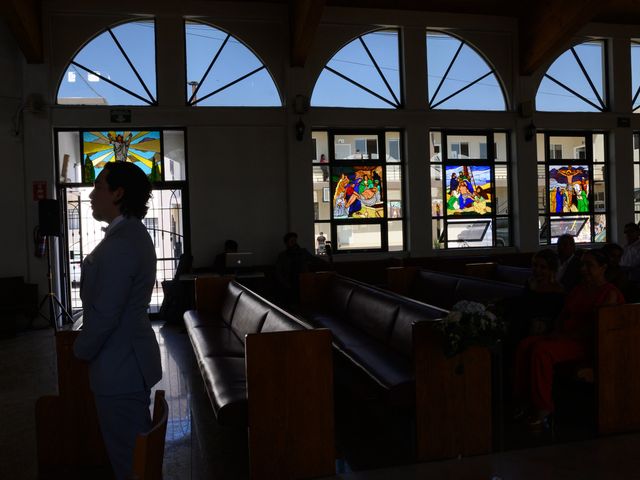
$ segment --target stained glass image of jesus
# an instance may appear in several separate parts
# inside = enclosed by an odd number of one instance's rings
[[[333,198],[334,219],[349,218],[384,218],[383,177],[383,166],[355,166],[353,167],[340,167],[332,170],[332,181],[335,186]]]
[[[590,181],[589,168],[587,165],[549,166],[549,212],[554,214],[565,213],[590,212],[589,201]]]
[[[491,213],[492,209],[492,174],[491,167],[487,166],[469,165],[464,165],[460,166],[446,166],[446,177],[447,181],[446,190],[447,215],[487,215]]]
[[[159,173],[162,167],[162,161],[160,135],[160,131],[84,131],[82,135],[83,158],[89,157],[95,169],[95,177],[99,174],[106,163],[114,161],[126,161],[134,163],[142,169],[149,176],[155,163]]]

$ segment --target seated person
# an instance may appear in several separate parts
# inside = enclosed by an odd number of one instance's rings
[[[606,305],[615,305],[624,303],[624,298],[621,292],[605,278],[609,259],[599,249],[584,253],[582,270],[583,280],[566,298],[565,305],[553,332],[546,335],[530,336],[521,341],[517,348],[514,365],[514,392],[516,399],[526,408],[532,409],[528,424],[533,428],[543,427],[546,419],[554,410],[552,395],[552,385],[555,365],[564,362],[586,360],[593,357],[594,328],[598,307]]]
[[[517,339],[518,341],[529,335],[540,335],[546,333],[553,328],[556,319],[562,309],[564,302],[564,290],[561,284],[557,281],[556,277],[558,266],[558,257],[552,249],[545,249],[536,253],[532,259],[532,276],[528,279],[522,296],[517,299],[517,318],[513,317],[520,327],[521,336]]]
[[[632,222],[626,224],[624,227],[624,236],[625,234],[627,244],[624,248],[622,256],[620,260],[620,265],[624,267],[633,268],[640,267],[640,227]]]
[[[234,240],[230,239],[225,241],[224,246],[224,252],[217,254],[214,261],[213,268],[214,272],[218,273],[222,275],[230,273],[226,267],[226,253],[238,253],[238,243]]]
[[[275,276],[276,296],[285,304],[296,304],[299,298],[299,277],[300,273],[307,272],[316,259],[307,249],[302,247],[297,243],[298,235],[294,232],[290,232],[284,235],[283,240],[286,248],[278,255],[275,266]]]
[[[626,268],[622,267],[620,264],[624,249],[619,245],[614,243],[609,243],[604,245],[601,249],[607,256],[609,260],[607,272],[607,277],[608,281],[615,285],[623,294],[627,302],[635,302],[638,297],[636,284],[632,283],[629,279],[629,273]]]
[[[581,277],[581,253],[577,251],[575,243],[574,237],[568,234],[564,234],[558,237],[557,246],[557,251],[560,263],[556,277],[558,281],[562,284],[566,292],[572,291],[574,287],[580,283]]]

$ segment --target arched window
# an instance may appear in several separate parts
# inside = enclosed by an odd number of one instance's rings
[[[426,37],[428,85],[428,96],[429,108],[433,109],[462,110],[506,110],[506,105],[504,93],[496,75],[495,71],[479,53],[467,43],[453,36],[440,32],[428,31]]]
[[[536,97],[536,109],[540,111],[573,112],[596,112],[608,110],[607,93],[605,71],[605,41],[589,41],[572,47],[559,56],[549,68],[545,74],[539,86]]]
[[[632,105],[633,113],[640,113],[640,41],[635,40],[631,42],[631,61],[632,83]]]
[[[57,104],[79,105],[156,105],[156,69],[155,46],[155,25],[153,20],[144,20],[125,23],[109,28],[89,41],[74,57],[69,64],[60,82],[57,94]]]
[[[381,30],[360,36],[339,50],[328,62],[317,80],[311,99],[311,106],[365,108],[400,108],[402,104],[400,73],[400,59],[398,33],[396,30]]]
[[[240,41],[229,34],[211,26],[187,20],[185,24],[187,75],[186,96],[188,105],[209,106],[281,106],[282,102],[276,86],[266,67],[255,54]]]

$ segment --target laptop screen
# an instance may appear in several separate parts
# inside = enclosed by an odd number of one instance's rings
[[[253,266],[253,253],[249,252],[241,252],[237,253],[226,253],[225,258],[225,267],[231,269],[236,268],[240,268]]]

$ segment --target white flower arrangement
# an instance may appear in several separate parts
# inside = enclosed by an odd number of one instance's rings
[[[456,303],[446,317],[436,324],[436,328],[442,332],[445,338],[444,348],[446,356],[452,356],[462,351],[470,345],[494,345],[500,338],[505,330],[503,322],[483,304],[478,302],[462,300]]]

